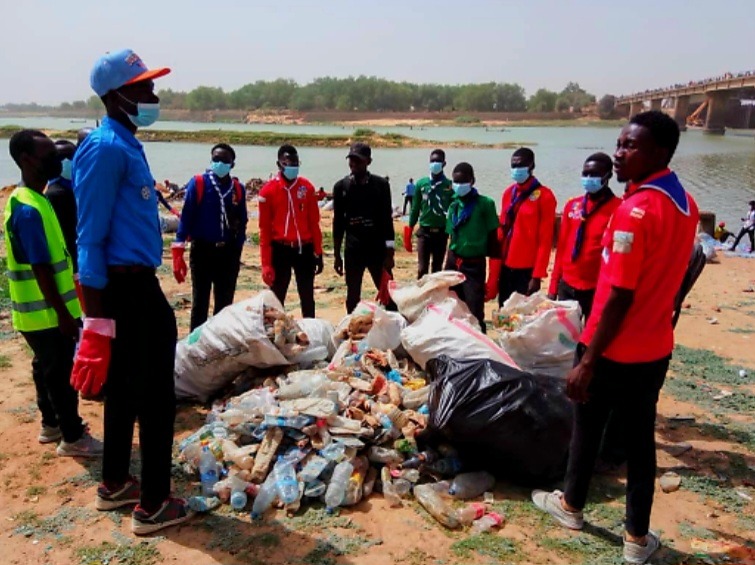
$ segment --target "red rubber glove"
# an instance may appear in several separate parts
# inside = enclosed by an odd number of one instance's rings
[[[412,237],[413,228],[405,224],[403,232],[403,243],[404,247],[407,252],[411,253],[413,252]]]
[[[107,378],[111,355],[111,341],[114,336],[114,322],[109,320],[86,318],[84,328],[75,359],[70,381],[73,388],[85,396],[95,396],[100,393]]]
[[[84,311],[84,301],[83,292],[81,287],[78,273],[74,273],[74,281],[75,289],[82,311]]]
[[[387,271],[383,269],[380,286],[376,297],[376,301],[383,306],[387,306],[391,302],[391,297],[389,291],[389,284],[392,279],[391,274]]]
[[[485,302],[494,300],[498,295],[498,287],[501,265],[501,260],[496,258],[490,258],[488,268],[488,276],[486,284],[485,298]]]
[[[272,286],[275,280],[275,273],[274,269],[270,266],[263,266],[262,271],[262,278],[264,283],[269,286]]]
[[[185,281],[188,270],[188,268],[184,259],[185,245],[181,243],[173,243],[171,246],[171,251],[173,263],[173,271],[175,280],[179,283],[183,283]]]

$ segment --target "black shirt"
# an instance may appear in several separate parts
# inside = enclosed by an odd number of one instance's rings
[[[72,259],[74,272],[78,272],[77,251],[76,243],[77,237],[77,206],[73,190],[70,185],[70,181],[60,178],[50,183],[47,187],[45,194],[51,204],[59,222],[61,227],[67,249]]]
[[[333,194],[333,240],[343,239],[345,234],[345,247],[353,248],[385,249],[385,242],[394,240],[393,211],[391,199],[390,185],[385,178],[368,173],[364,183],[359,183],[351,176],[341,179],[334,185]]]

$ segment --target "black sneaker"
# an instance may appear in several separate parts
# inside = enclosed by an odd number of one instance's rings
[[[95,506],[97,510],[104,511],[112,510],[126,506],[138,504],[140,499],[140,487],[138,482],[132,476],[118,490],[109,490],[103,483],[98,486]]]
[[[136,535],[145,535],[156,532],[170,526],[177,525],[186,522],[195,515],[195,512],[188,507],[187,503],[184,499],[169,497],[156,512],[149,514],[138,504],[132,515],[132,532]]]

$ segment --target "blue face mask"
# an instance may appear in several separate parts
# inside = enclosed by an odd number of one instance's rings
[[[511,178],[519,184],[522,184],[528,180],[530,176],[530,172],[528,167],[511,167]]]
[[[160,113],[160,103],[142,103],[144,102],[134,103],[116,90],[115,92],[122,98],[131,104],[136,106],[137,110],[137,115],[132,115],[123,110],[134,125],[138,127],[147,127],[155,123],[159,117]]]
[[[66,158],[61,161],[62,168],[60,176],[67,180],[71,180],[72,176],[72,160]]]
[[[582,186],[585,191],[592,194],[597,192],[603,188],[604,184],[603,179],[599,177],[587,177],[583,176],[581,179]]]
[[[291,181],[295,180],[298,176],[299,172],[299,166],[283,166],[283,170],[282,173],[285,178]]]
[[[221,161],[212,161],[210,167],[213,173],[220,178],[227,176],[231,172],[232,165]]]
[[[436,175],[440,174],[443,170],[443,163],[441,162],[430,162],[429,166],[429,170],[432,175]]]
[[[460,197],[463,197],[470,193],[472,187],[471,183],[453,183],[453,189],[456,195]]]

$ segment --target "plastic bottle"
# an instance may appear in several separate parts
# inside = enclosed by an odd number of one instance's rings
[[[310,396],[313,392],[324,384],[328,379],[323,373],[317,373],[303,376],[291,383],[281,386],[277,392],[278,399],[292,399]]]
[[[318,455],[314,455],[306,464],[300,473],[299,476],[302,481],[306,483],[310,483],[316,480],[330,463],[331,462],[327,459]]]
[[[313,422],[313,418],[302,415],[289,416],[266,414],[263,422],[268,426],[287,427],[297,429],[301,429]]]
[[[410,493],[413,486],[411,482],[403,478],[399,478],[392,481],[393,487],[394,490],[399,497],[404,497]]]
[[[400,373],[394,369],[391,369],[386,375],[386,379],[387,377],[388,381],[400,384],[402,383],[402,379]]]
[[[457,515],[460,522],[463,526],[469,526],[476,520],[482,518],[485,513],[486,508],[483,503],[472,503],[463,508],[457,510]]]
[[[218,482],[218,464],[215,457],[207,446],[204,446],[199,461],[199,468],[202,494],[207,497],[211,497],[214,496],[213,486]]]
[[[400,477],[412,483],[417,483],[420,478],[420,474],[419,470],[415,469],[406,469],[401,472]]]
[[[416,469],[425,464],[433,464],[437,459],[437,453],[431,450],[427,450],[417,454],[413,457],[403,462],[399,467],[403,469]]]
[[[367,454],[369,461],[375,463],[379,463],[390,466],[398,465],[404,460],[400,453],[395,450],[377,446],[371,446],[368,451]]]
[[[233,509],[237,511],[240,511],[244,509],[248,501],[248,497],[246,493],[242,490],[237,492],[232,492],[230,499],[230,503]]]
[[[450,495],[457,499],[465,500],[477,497],[489,490],[495,485],[495,479],[490,473],[483,471],[478,472],[462,473],[455,477],[448,491]]]
[[[339,461],[344,458],[345,452],[345,445],[342,443],[337,441],[333,441],[320,451],[320,455],[326,459],[330,461]]]
[[[265,481],[262,485],[254,500],[251,516],[252,520],[260,519],[264,513],[266,511],[270,508],[277,495],[277,490],[275,477],[275,473],[270,473]]]
[[[281,457],[276,464],[273,471],[275,478],[275,482],[279,498],[286,505],[293,503],[298,498],[299,490],[298,483],[294,467],[291,463],[286,461]]]
[[[414,494],[417,500],[430,515],[447,528],[454,529],[459,528],[461,524],[458,518],[456,511],[447,503],[443,499],[440,495],[427,485],[419,485],[414,487]]]
[[[340,506],[343,500],[346,491],[347,485],[353,471],[353,465],[348,461],[341,461],[335,468],[325,495],[325,502],[328,513],[332,513],[336,507]]]
[[[444,458],[426,466],[425,468],[428,472],[437,474],[443,476],[456,476],[463,468],[461,461],[456,458]]]
[[[324,482],[319,480],[315,480],[307,484],[305,488],[304,495],[311,498],[316,498],[321,496],[327,491],[327,486]]]
[[[471,530],[473,535],[479,535],[490,531],[490,530],[501,526],[503,522],[503,517],[496,513],[489,513],[478,519],[473,522]]]
[[[399,494],[397,493],[392,481],[389,469],[384,466],[381,472],[382,491],[385,499],[390,507],[398,507],[402,506],[401,500]]]

